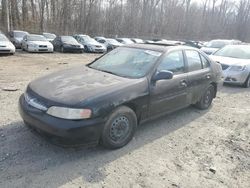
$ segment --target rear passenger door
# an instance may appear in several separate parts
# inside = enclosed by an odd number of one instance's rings
[[[211,77],[210,64],[206,57],[204,56],[199,52],[195,50],[189,49],[191,50],[185,50],[185,55],[188,67],[188,77],[189,93],[191,94],[190,98],[190,102],[192,103],[196,103],[202,95],[204,90],[209,85],[211,81]]]

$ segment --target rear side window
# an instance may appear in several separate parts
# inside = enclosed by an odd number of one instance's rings
[[[188,68],[189,72],[198,70],[202,69],[202,65],[199,53],[197,51],[191,50],[186,50],[186,55],[188,63]]]
[[[160,71],[164,70],[174,72],[172,73],[177,74],[184,73],[185,69],[184,60],[182,51],[175,51],[177,52],[173,52],[164,57],[158,68],[158,71]]]
[[[209,62],[204,56],[200,54],[201,59],[202,63],[203,69],[206,68],[210,67],[210,63]]]

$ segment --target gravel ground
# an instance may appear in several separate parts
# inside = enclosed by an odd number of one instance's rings
[[[196,187],[239,187],[246,188],[250,186],[250,89],[227,86],[222,88],[210,109],[206,111],[200,111],[192,107],[187,108],[154,121],[139,126],[135,137],[126,147],[112,151],[106,150],[99,146],[94,148],[63,148],[55,146],[35,134],[24,125],[17,111],[17,101],[27,84],[36,77],[58,70],[89,62],[99,55],[89,54],[30,54],[19,52],[12,56],[0,57],[0,184],[0,188],[25,187],[77,187],[129,187],[133,188],[146,187],[174,187],[187,188]]]

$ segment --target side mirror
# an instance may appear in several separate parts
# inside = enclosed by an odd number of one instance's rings
[[[163,70],[165,71],[156,72],[154,76],[152,77],[152,81],[156,81],[154,82],[161,80],[169,80],[173,78],[173,72],[169,71],[167,71]]]

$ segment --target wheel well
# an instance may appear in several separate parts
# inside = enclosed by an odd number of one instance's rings
[[[214,97],[215,98],[217,94],[217,84],[214,82],[212,82],[211,85],[214,86],[215,90]]]
[[[123,104],[123,105],[128,107],[132,109],[136,115],[138,123],[139,123],[141,116],[142,115],[138,112],[138,108],[135,104],[131,103],[127,103]]]

